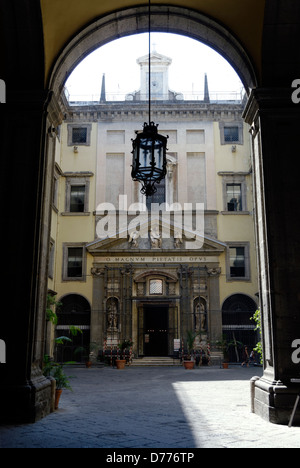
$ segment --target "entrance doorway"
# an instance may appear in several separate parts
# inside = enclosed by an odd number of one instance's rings
[[[144,306],[144,356],[168,356],[168,346],[169,310],[169,306],[158,305]]]

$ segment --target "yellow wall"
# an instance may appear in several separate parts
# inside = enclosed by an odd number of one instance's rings
[[[68,139],[68,128],[66,122],[62,125],[60,142],[58,145],[57,160],[60,159],[60,168],[63,173],[90,172],[95,174],[89,178],[90,182],[89,203],[89,215],[74,215],[65,213],[66,178],[62,176],[59,182],[59,202],[58,206],[59,214],[53,212],[52,231],[52,237],[56,236],[55,280],[52,284],[52,289],[58,293],[58,299],[67,294],[73,293],[80,294],[89,300],[90,304],[92,297],[92,279],[91,274],[92,262],[92,258],[88,253],[87,258],[86,275],[86,281],[82,282],[76,281],[62,281],[63,251],[63,243],[87,243],[94,239],[95,235],[95,219],[94,215],[95,203],[95,182],[97,139],[97,124],[93,124],[91,135],[91,147],[80,146],[76,155],[73,150],[74,146],[68,147],[67,143]]]
[[[244,125],[244,145],[236,145],[236,152],[232,153],[232,145],[221,145],[219,125],[216,121],[214,124],[216,173],[217,201],[217,208],[220,213],[218,216],[218,239],[225,242],[250,242],[250,281],[227,281],[226,276],[226,256],[224,253],[220,258],[220,264],[222,271],[220,282],[220,292],[221,306],[226,298],[232,294],[242,293],[250,296],[255,300],[255,295],[258,291],[258,284],[255,239],[253,204],[253,192],[251,167],[251,155],[250,138],[248,126]],[[224,209],[223,200],[223,195],[222,176],[218,175],[219,172],[251,173],[250,175],[246,176],[247,190],[247,211],[251,214],[221,214]]]

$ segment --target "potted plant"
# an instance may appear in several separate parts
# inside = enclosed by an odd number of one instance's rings
[[[56,364],[53,369],[53,370],[52,374],[56,382],[55,406],[55,409],[58,409],[60,399],[63,389],[67,389],[72,391],[72,389],[69,382],[69,377],[65,373],[62,365]]]
[[[216,342],[216,346],[221,350],[223,354],[223,358],[222,365],[223,369],[228,369],[229,365],[229,346],[227,340],[225,336],[223,336],[222,339]]]
[[[87,368],[91,368],[92,366],[91,356],[94,352],[94,351],[98,350],[98,346],[97,343],[93,342],[91,342],[88,347],[78,347],[74,352],[74,354],[77,354],[82,353],[82,356],[85,360],[85,364]]]
[[[222,365],[223,369],[228,369],[229,367],[229,351],[231,347],[235,347],[237,353],[237,347],[243,346],[244,345],[240,342],[235,340],[231,341],[228,342],[225,336],[223,336],[221,340],[216,343],[217,346],[222,350],[223,354],[223,360]]]
[[[116,365],[117,369],[124,369],[126,364],[126,359],[124,359],[125,355],[125,350],[129,348],[133,345],[133,342],[130,340],[124,340],[119,344],[120,354],[121,359],[116,359]]]
[[[187,339],[186,339],[188,354],[187,359],[184,359],[183,363],[186,370],[187,369],[194,369],[195,363],[193,359],[192,358],[192,353],[194,348],[194,344],[197,334],[195,334],[191,331],[188,331],[187,334]]]
[[[43,375],[49,378],[50,376],[54,379],[56,384],[55,389],[55,404],[53,408],[58,409],[60,397],[64,388],[72,391],[69,381],[70,377],[66,375],[63,369],[63,365],[55,362],[46,354],[44,357],[44,362]]]

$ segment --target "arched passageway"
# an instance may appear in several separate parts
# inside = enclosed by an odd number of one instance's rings
[[[56,25],[49,17],[46,6],[53,12],[53,2],[34,0],[2,0],[0,7],[0,40],[4,58],[0,64],[0,77],[6,81],[6,104],[0,106],[0,153],[2,157],[3,182],[2,187],[6,210],[11,214],[4,229],[2,243],[9,255],[2,286],[10,300],[10,314],[4,314],[1,324],[1,338],[6,344],[6,364],[0,366],[0,394],[3,398],[0,410],[2,420],[33,422],[46,414],[50,406],[50,385],[41,376],[45,319],[46,288],[45,273],[47,269],[49,238],[50,197],[52,184],[53,131],[63,117],[59,107],[59,93],[68,75],[88,51],[114,38],[146,30],[146,7],[134,8],[137,2],[128,1],[128,10],[118,11],[121,2],[113,0],[110,5],[111,13],[104,9],[93,14],[94,2],[87,2],[91,11],[85,21],[90,23],[86,28],[79,20],[70,33],[62,42],[68,42],[60,53],[61,46],[55,48]],[[180,9],[180,2],[167,13],[164,5],[155,4],[156,12],[154,30],[178,32],[202,40],[216,49],[234,66],[248,91],[252,88],[244,115],[251,128],[253,143],[253,159],[255,187],[258,265],[260,269],[260,296],[263,318],[264,363],[265,375],[256,385],[255,411],[274,423],[287,423],[298,389],[290,380],[299,376],[298,366],[291,359],[293,341],[299,338],[300,320],[299,284],[300,276],[300,224],[298,220],[299,176],[295,169],[298,156],[300,117],[299,107],[291,101],[291,82],[300,77],[300,63],[294,51],[300,39],[300,5],[297,1],[266,0],[264,10],[259,8],[263,2],[247,2],[252,22],[258,10],[259,17],[247,39],[243,33],[243,23],[247,22],[247,8],[243,6],[243,17],[239,12],[230,23],[225,13],[228,8],[225,2],[218,2],[220,13],[204,5],[205,17],[198,9],[198,3],[191,0],[188,4],[195,9],[187,10],[187,2]],[[107,32],[91,44],[92,28]],[[258,41],[254,35],[255,25],[263,26],[262,42],[260,28]],[[45,63],[53,68],[50,80],[45,70]],[[65,7],[61,12],[60,23],[69,15]],[[22,282],[14,280],[21,264]],[[241,45],[254,42],[256,48],[246,48]],[[232,0],[231,5],[237,9],[241,2]],[[210,18],[223,18],[223,26]],[[49,62],[49,54],[57,59],[55,63]],[[159,18],[164,11],[164,25]]]

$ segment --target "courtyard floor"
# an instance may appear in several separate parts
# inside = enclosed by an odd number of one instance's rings
[[[0,448],[89,448],[164,449],[227,448],[300,448],[300,427],[279,426],[268,423],[250,412],[250,379],[254,376],[260,376],[262,372],[260,368],[244,368],[235,365],[227,371],[216,367],[201,367],[194,370],[185,370],[181,367],[167,368],[127,368],[122,371],[110,368],[67,368],[67,374],[74,377],[71,381],[74,392],[64,391],[61,400],[59,410],[33,425],[0,426]]]

